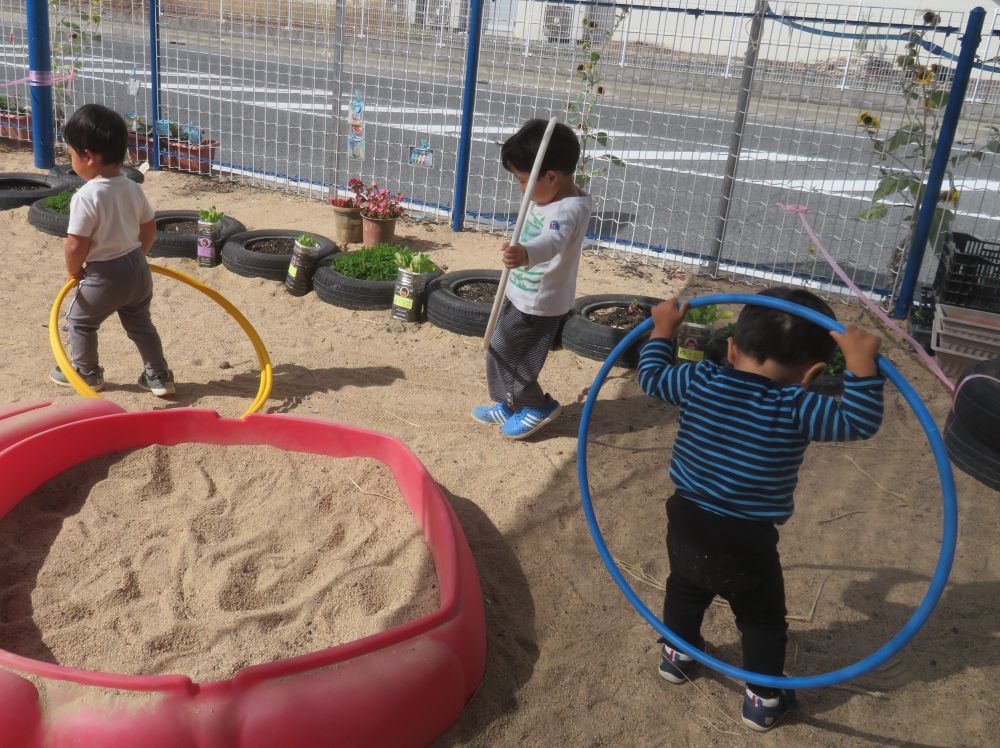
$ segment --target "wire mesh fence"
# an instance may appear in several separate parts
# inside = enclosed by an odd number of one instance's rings
[[[878,114],[884,134],[906,124],[905,74],[898,64],[915,28],[921,30],[921,53],[944,90],[951,82],[966,16],[945,12],[925,23],[923,11],[746,0],[675,0],[662,5],[579,0],[490,0],[480,32],[470,26],[469,3],[458,0],[158,0],[150,17],[149,0],[63,0],[50,4],[57,123],[86,100],[102,102],[127,116],[135,131],[133,156],[151,159],[151,132],[160,125],[159,161],[166,167],[219,175],[325,198],[341,190],[351,177],[377,181],[406,194],[411,209],[444,215],[455,205],[458,142],[463,133],[471,139],[466,216],[480,228],[506,230],[520,201],[514,183],[499,165],[499,144],[528,118],[559,115],[578,128],[585,150],[580,180],[599,206],[588,238],[595,251],[657,264],[684,263],[738,277],[791,280],[829,288],[833,278],[776,203],[806,204],[821,235],[858,283],[878,291],[890,290],[893,252],[906,238],[904,199],[879,221],[858,220],[871,202],[885,164],[857,119],[862,111]],[[990,138],[1000,106],[1000,25],[990,13],[956,139],[956,154],[970,152]],[[993,240],[1000,234],[997,154],[988,151],[956,172],[955,228]],[[19,106],[28,103],[25,12],[21,0],[0,0],[0,95]],[[472,92],[465,88],[470,35],[477,34],[481,49]],[[463,98],[475,92],[474,116],[462,119]]]

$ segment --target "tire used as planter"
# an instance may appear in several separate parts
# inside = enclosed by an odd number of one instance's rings
[[[155,213],[156,231],[154,242],[150,251],[151,257],[175,257],[196,259],[197,255],[197,224],[199,217],[199,210],[162,210]],[[243,223],[229,216],[224,216],[221,221],[220,242],[224,245],[227,240],[236,234],[247,232]],[[177,227],[183,224],[192,224],[191,232],[185,231],[181,232],[170,230],[171,226]]]
[[[460,335],[484,337],[492,307],[492,300],[485,303],[464,298],[456,292],[463,286],[474,283],[491,284],[494,290],[493,297],[499,284],[501,272],[497,270],[463,270],[445,274],[428,284],[427,315],[429,321],[438,327]]]
[[[580,297],[577,301],[572,314],[567,321],[562,332],[562,343],[564,347],[586,358],[604,361],[615,347],[631,330],[615,328],[599,324],[589,319],[587,315],[597,310],[615,307],[627,307],[634,301],[650,309],[664,300],[658,298],[617,294],[599,294]],[[640,348],[648,339],[648,335],[643,336],[619,358],[618,365],[633,367],[637,366]]]
[[[85,181],[74,172],[71,164],[61,164],[53,167],[48,171],[49,175],[63,179],[68,183],[73,184],[77,187],[82,186]],[[126,177],[141,185],[144,181],[144,175],[140,170],[133,167],[122,166],[122,170]]]
[[[74,188],[65,179],[36,173],[0,172],[0,210],[15,208],[31,204],[39,200],[53,196],[64,190]]]
[[[67,237],[69,218],[69,213],[60,213],[52,210],[45,205],[47,198],[43,198],[32,203],[28,213],[28,223],[41,232],[59,237]]]
[[[320,299],[335,306],[357,310],[379,310],[392,308],[396,279],[381,281],[353,278],[337,271],[329,264],[319,266],[313,277],[313,287],[316,294]],[[428,286],[443,272],[439,269],[433,273]]]
[[[958,383],[953,410],[955,418],[961,422],[964,431],[987,445],[992,445],[1000,454],[1000,358],[976,362],[964,370]]]
[[[954,465],[983,484],[1000,492],[1000,448],[996,448],[996,439],[991,445],[978,438],[955,413],[950,413],[947,418],[944,431],[944,441],[950,458]]]
[[[224,244],[222,252],[222,263],[228,270],[244,277],[258,277],[281,282],[285,281],[292,255],[292,248],[295,237],[305,234],[317,241],[317,254],[320,262],[340,250],[330,239],[314,233],[290,229],[264,229],[237,233],[231,236]],[[253,248],[254,243],[274,239],[288,240],[288,254],[256,251]]]

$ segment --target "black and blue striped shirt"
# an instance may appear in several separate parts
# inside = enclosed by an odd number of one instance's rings
[[[878,430],[883,416],[883,380],[880,376],[860,377],[845,371],[842,399],[810,393],[798,385],[781,385],[763,376],[706,361],[695,364],[673,365],[673,343],[664,339],[654,339],[642,346],[638,368],[639,385],[647,395],[680,407],[680,424],[669,472],[678,494],[712,513],[784,524],[794,511],[793,494],[806,448],[811,441],[846,441],[870,438]]]

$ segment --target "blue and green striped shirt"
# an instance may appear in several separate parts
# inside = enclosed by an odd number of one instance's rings
[[[669,472],[679,494],[708,511],[728,516],[785,523],[794,510],[793,494],[806,448],[811,441],[849,441],[869,438],[877,432],[883,416],[883,380],[880,376],[860,377],[845,371],[842,399],[810,393],[798,385],[781,385],[765,377],[704,361],[696,364],[673,365],[673,342],[657,338],[642,346],[638,369],[639,383],[645,394],[680,407],[680,423]]]

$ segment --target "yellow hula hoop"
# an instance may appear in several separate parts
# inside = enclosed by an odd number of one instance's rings
[[[271,361],[261,339],[251,324],[236,307],[218,292],[195,279],[182,273],[160,266],[149,264],[151,271],[182,282],[203,293],[222,307],[230,316],[234,318],[249,338],[257,355],[261,371],[260,384],[255,399],[247,410],[242,414],[241,418],[259,411],[265,404],[270,394],[273,381]],[[60,290],[51,309],[48,326],[50,345],[57,363],[69,382],[80,396],[94,398],[100,397],[83,379],[75,370],[65,352],[59,333],[59,314],[63,301],[68,293],[78,282],[71,278]]]

